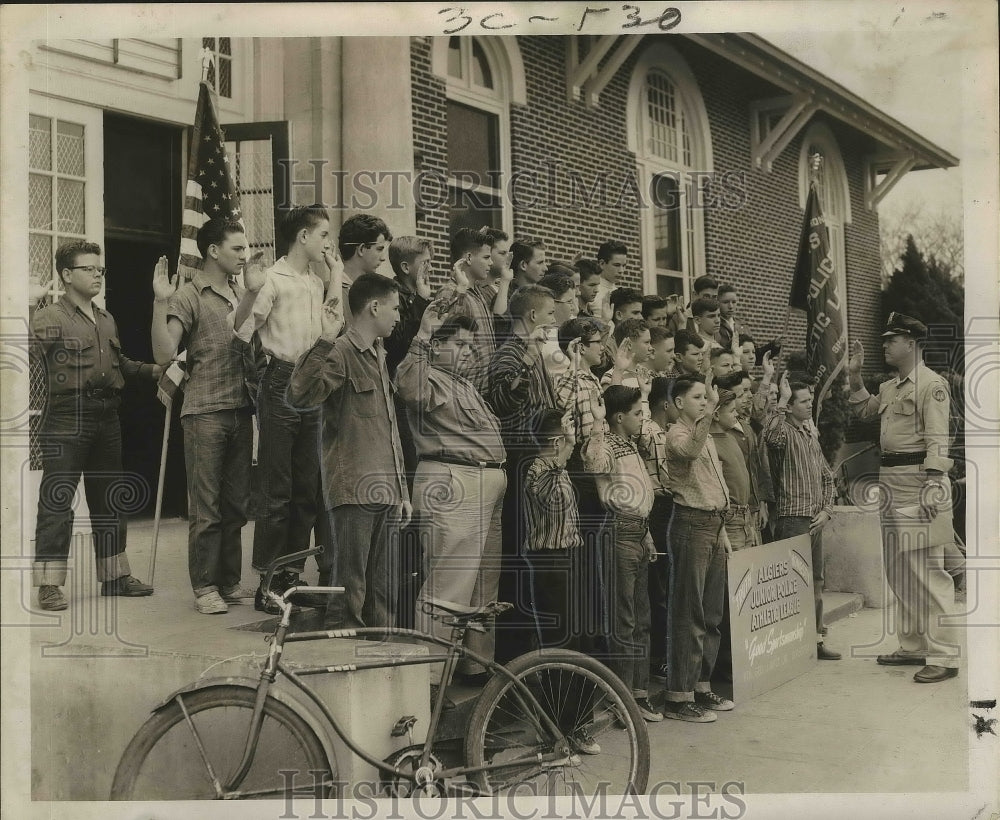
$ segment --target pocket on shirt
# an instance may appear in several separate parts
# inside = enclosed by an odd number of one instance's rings
[[[362,417],[372,417],[378,412],[378,395],[375,382],[372,378],[351,376],[349,379],[351,391],[351,400],[347,411]]]
[[[80,339],[66,338],[63,342],[63,350],[55,354],[57,363],[63,363],[72,368],[90,368],[96,364],[96,345]]]
[[[915,399],[911,396],[897,400],[893,405],[893,411],[896,415],[909,416],[914,415],[916,407]]]
[[[110,357],[113,367],[120,369],[122,352],[120,340],[115,337],[109,337]]]

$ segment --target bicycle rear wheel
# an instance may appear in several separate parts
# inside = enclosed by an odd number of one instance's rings
[[[483,793],[494,793],[517,786],[517,794],[593,794],[603,790],[610,794],[643,793],[647,785],[649,769],[649,742],[646,726],[628,689],[605,665],[585,655],[567,650],[543,650],[519,656],[506,667],[531,693],[541,709],[561,731],[560,737],[547,728],[536,706],[531,706],[518,686],[500,674],[495,674],[483,691],[474,708],[466,738],[466,762],[469,767],[487,765],[498,767],[468,774]],[[539,762],[538,755],[555,756],[555,760]]]
[[[288,795],[329,796],[335,776],[321,743],[305,720],[284,704],[271,697],[266,698],[260,734],[250,770],[232,792],[219,796],[212,775],[224,788],[241,764],[256,695],[255,690],[237,686],[224,685],[182,694],[183,711],[177,698],[147,720],[127,747],[116,770],[111,792],[112,800],[277,799]]]

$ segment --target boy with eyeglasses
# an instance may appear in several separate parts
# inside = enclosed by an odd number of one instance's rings
[[[60,245],[55,256],[56,271],[65,290],[60,300],[37,311],[32,320],[29,347],[32,380],[45,380],[31,394],[44,397],[45,403],[39,435],[42,446],[43,473],[40,487],[32,572],[41,610],[57,611],[67,609],[68,602],[61,589],[66,580],[73,523],[72,499],[81,475],[90,513],[97,574],[103,596],[150,596],[154,589],[133,577],[125,551],[126,522],[116,498],[128,494],[114,491],[125,487],[121,459],[121,431],[118,412],[125,377],[157,379],[162,371],[161,366],[133,361],[122,353],[115,318],[92,302],[102,288],[104,269],[100,264],[101,246],[82,240],[74,240]]]

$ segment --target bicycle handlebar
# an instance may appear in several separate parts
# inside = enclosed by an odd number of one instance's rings
[[[266,596],[270,591],[270,584],[273,576],[276,570],[282,567],[295,563],[312,555],[322,554],[324,549],[321,545],[312,548],[300,551],[275,559],[268,567],[262,587]]]

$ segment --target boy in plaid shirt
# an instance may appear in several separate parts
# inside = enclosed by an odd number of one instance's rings
[[[570,370],[559,378],[555,386],[557,408],[571,417],[574,444],[567,466],[578,502],[578,524],[583,543],[582,573],[581,582],[584,588],[583,631],[585,635],[583,651],[603,656],[607,649],[606,635],[610,632],[605,590],[605,569],[612,551],[605,527],[606,513],[598,495],[594,476],[584,469],[584,445],[603,442],[603,434],[606,429],[605,413],[601,385],[590,369],[601,361],[603,354],[603,331],[599,322],[591,317],[578,317],[561,324],[558,334],[559,345],[566,353],[571,363]]]
[[[613,649],[610,666],[630,688],[643,717],[648,722],[662,721],[663,716],[648,700],[650,615],[648,588],[648,564],[657,558],[648,526],[654,493],[645,465],[632,440],[639,433],[643,423],[642,392],[638,389],[613,384],[604,395],[609,430],[601,449],[594,448],[594,458],[588,460],[590,469],[594,472],[601,501],[613,518],[614,564],[612,591],[614,616],[612,633]]]

